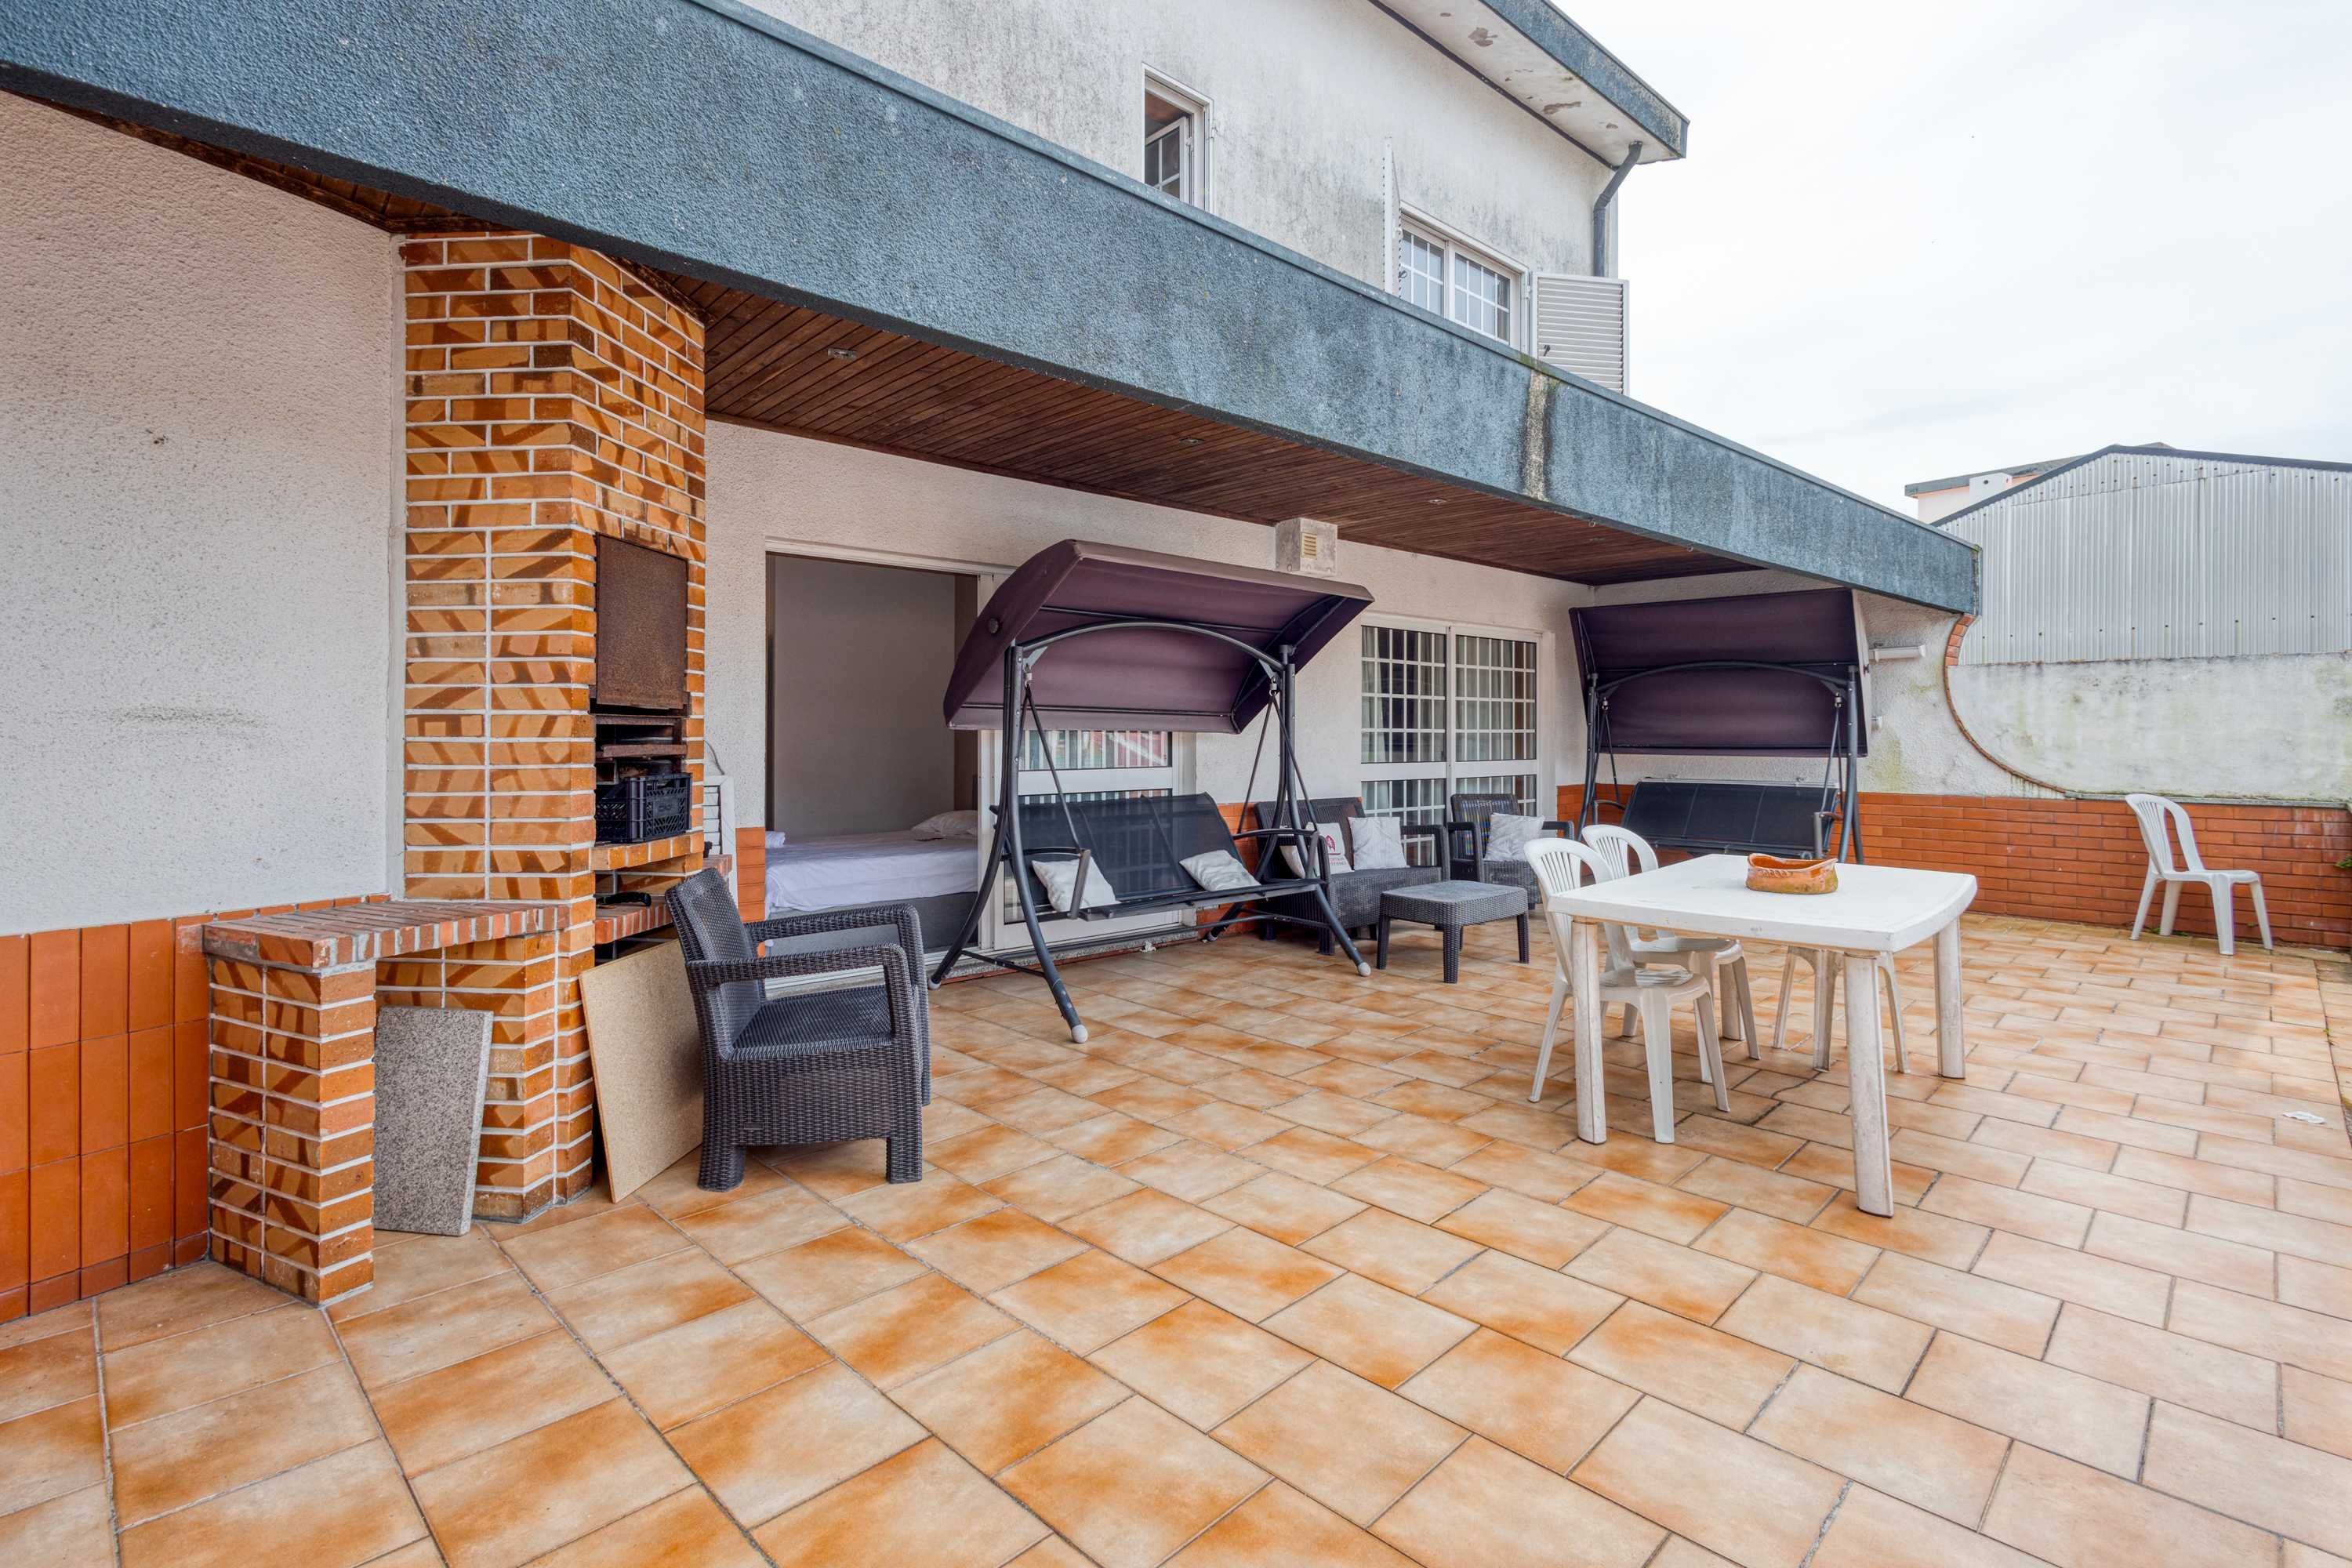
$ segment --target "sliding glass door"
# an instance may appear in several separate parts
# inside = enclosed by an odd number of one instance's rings
[[[1444,623],[1366,622],[1360,628],[1361,730],[1360,788],[1367,813],[1397,816],[1411,824],[1443,824],[1449,795],[1458,793],[1509,794],[1518,814],[1549,816],[1557,807],[1551,764],[1543,749],[1538,691],[1545,638],[1537,633]],[[1415,859],[1426,864],[1435,853],[1425,838],[1412,846]]]

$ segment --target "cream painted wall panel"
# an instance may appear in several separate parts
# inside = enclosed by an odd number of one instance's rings
[[[913,563],[942,562],[1009,569],[1062,538],[1088,539],[1252,566],[1271,566],[1273,531],[1262,526],[1106,498],[715,422],[709,438],[709,586],[708,737],[739,781],[747,812],[764,797],[763,781],[744,775],[764,754],[762,555],[768,548],[808,547],[893,553]],[[1538,715],[1560,780],[1573,773],[1572,684],[1565,615],[1591,595],[1574,584],[1410,553],[1349,544],[1341,540],[1339,574],[1372,589],[1376,614],[1555,633]],[[1353,637],[1336,644],[1301,674],[1298,752],[1308,787],[1318,793],[1356,793],[1360,762],[1360,666]],[[1244,797],[1256,734],[1202,737],[1199,742],[1197,786],[1227,802]],[[1270,761],[1258,773],[1262,791],[1272,784]]]
[[[0,232],[7,278],[0,295],[0,932],[47,929],[384,890],[391,850],[386,782],[394,737],[390,683],[397,320],[391,237],[309,203],[12,96],[0,95]]]
[[[1363,0],[752,0],[776,17],[1130,176],[1141,177],[1142,73],[1147,66],[1211,100],[1210,211],[1379,288],[1387,284],[1381,142],[1393,141],[1402,200],[1531,270],[1588,271],[1591,204],[1610,172],[1484,80]]]

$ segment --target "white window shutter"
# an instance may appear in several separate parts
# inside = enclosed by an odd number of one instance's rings
[[[1538,357],[1572,374],[1620,392],[1627,390],[1627,282],[1624,279],[1567,274],[1538,274],[1535,280],[1534,342]]]

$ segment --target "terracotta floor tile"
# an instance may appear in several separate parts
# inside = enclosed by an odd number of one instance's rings
[[[1148,1267],[1230,1228],[1232,1221],[1156,1190],[1143,1190],[1059,1222],[1063,1228],[1129,1262]]]
[[[2070,1304],[2063,1309],[2043,1357],[2049,1363],[2205,1413],[2269,1431],[2277,1421],[2281,1395],[2278,1366],[2269,1361]]]
[[[2224,1291],[2187,1279],[2175,1286],[2169,1331],[2306,1369],[2345,1381],[2352,1381],[2352,1321],[2301,1309]]]
[[[1104,1568],[1146,1568],[1161,1561],[1256,1489],[1266,1478],[1259,1468],[1141,1398],[1127,1401],[1041,1452],[1003,1472],[999,1483]]]
[[[1502,1563],[1536,1563],[1553,1559],[1564,1542],[1575,1542],[1575,1562],[1597,1568],[1632,1568],[1647,1561],[1665,1533],[1647,1521],[1496,1446],[1474,1436],[1378,1521],[1373,1531],[1429,1568],[1480,1568]]]
[[[1466,1435],[1461,1426],[1328,1363],[1318,1361],[1217,1428],[1216,1438],[1351,1521],[1367,1526],[1440,1462]]]
[[[2087,1233],[2094,1211],[2081,1205],[1957,1176],[1945,1176],[1916,1203],[1925,1210],[2062,1247],[2078,1247]]]
[[[1610,1171],[1578,1189],[1564,1201],[1570,1208],[1612,1224],[1628,1226],[1675,1243],[1689,1244],[1728,1210],[1726,1204]]]
[[[1559,1268],[1609,1230],[1605,1222],[1505,1189],[1494,1189],[1436,1221],[1439,1229],[1509,1252],[1547,1268]]]
[[[94,1396],[47,1408],[0,1425],[0,1516],[100,1483],[105,1479],[104,1441],[99,1399]]]
[[[1445,1168],[1490,1145],[1494,1141],[1487,1136],[1440,1121],[1402,1111],[1355,1135],[1355,1140],[1367,1147],[1410,1158],[1426,1165]]]
[[[751,1290],[698,1249],[649,1259],[548,1294],[547,1300],[593,1352],[600,1354],[751,1298]]]
[[[794,1185],[783,1185],[775,1190],[701,1209],[676,1218],[676,1226],[722,1264],[734,1264],[788,1247],[844,1227],[850,1222],[838,1208]]]
[[[699,1186],[699,1152],[698,1148],[627,1194],[626,1200],[648,1205],[668,1217],[677,1218],[715,1205],[775,1191],[786,1184],[780,1173],[785,1166],[785,1150],[772,1151],[772,1160],[755,1158],[747,1163],[744,1178],[737,1187],[725,1192],[712,1192]],[[870,1156],[877,1182],[882,1176],[881,1141],[876,1140],[856,1144],[826,1146],[856,1152],[852,1158],[859,1163]]]
[[[1215,1144],[1188,1139],[1120,1164],[1119,1173],[1176,1198],[1196,1204],[1263,1174],[1264,1168],[1249,1160],[1230,1153]]]
[[[1859,1282],[1879,1254],[1876,1248],[1825,1232],[1737,1207],[1724,1215],[1694,1243],[1695,1249],[1835,1294],[1845,1295]]]
[[[850,1227],[739,1266],[735,1270],[739,1278],[787,1313],[803,1321],[889,1288],[923,1272],[923,1265],[901,1250],[863,1228]]]
[[[1554,1471],[1566,1472],[1640,1399],[1636,1392],[1511,1338],[1483,1328],[1399,1388],[1399,1394]]]
[[[816,1366],[827,1359],[824,1351],[764,1301],[754,1299],[716,1311],[606,1353],[604,1365],[659,1429],[667,1430]]]
[[[110,1445],[118,1518],[127,1526],[376,1438],[376,1421],[349,1369],[339,1363],[147,1422],[110,1430]]]
[[[1454,1272],[1421,1297],[1424,1301],[1556,1354],[1563,1353],[1619,1306],[1623,1297],[1498,1251],[1487,1251]]]
[[[1108,1254],[1091,1249],[993,1295],[996,1304],[1070,1351],[1085,1355],[1183,1303],[1186,1293]]]
[[[2200,1161],[2180,1152],[2126,1148],[2120,1152],[2112,1171],[2116,1175],[2245,1203],[2260,1204],[2273,1202],[2276,1179],[2272,1175]],[[2194,1134],[2189,1134],[2189,1149],[2194,1149]]]
[[[93,1341],[86,1331],[48,1336],[0,1351],[0,1423],[51,1406],[90,1396],[98,1392],[98,1356]]]
[[[1423,1291],[1482,1250],[1482,1245],[1376,1207],[1349,1219],[1304,1244],[1303,1250],[1411,1295]]]
[[[1138,1121],[1159,1124],[1172,1117],[1211,1102],[1213,1097],[1197,1089],[1150,1078],[1094,1092],[1086,1097],[1106,1110],[1118,1111]]]
[[[1992,1490],[2009,1444],[2009,1438],[1810,1365],[1801,1365],[1747,1432],[1757,1438],[1972,1529]]]
[[[1514,1142],[1496,1141],[1449,1166],[1450,1170],[1549,1204],[1556,1204],[1601,1174],[1600,1168],[1556,1154],[1542,1152]]]
[[[2352,1268],[2352,1192],[2282,1178],[2278,1209],[2200,1195],[2189,1198],[2187,1222],[2189,1230],[2341,1268]]]
[[[1473,1331],[1470,1321],[1351,1273],[1265,1320],[1266,1329],[1382,1386],[1392,1389]]]
[[[1597,1240],[1565,1266],[1564,1272],[1586,1282],[1704,1323],[1712,1323],[1757,1277],[1755,1270],[1622,1227]]]
[[[631,1203],[555,1229],[507,1238],[502,1248],[539,1289],[551,1292],[688,1247],[688,1238],[657,1212],[643,1204]]]
[[[1290,1564],[1313,1563],[1323,1568],[1412,1568],[1411,1562],[1368,1532],[1277,1479],[1224,1517],[1171,1561],[1170,1568],[1287,1568]]]
[[[2284,1435],[2292,1441],[2347,1458],[2352,1458],[2352,1384],[2321,1376],[2294,1366],[2283,1369],[2282,1407],[2284,1418]]]
[[[1760,1277],[1716,1323],[1717,1328],[1889,1392],[1902,1391],[1934,1332],[1924,1324],[1769,1274]]]
[[[990,1475],[1031,1454],[1127,1397],[1128,1391],[1087,1364],[1029,1331],[1018,1331],[897,1389],[892,1397],[970,1462]]]
[[[1976,1275],[2153,1325],[2164,1322],[2172,1288],[2170,1277],[2154,1270],[2001,1231],[1990,1240],[1972,1270]]]
[[[286,1296],[268,1285],[213,1262],[200,1262],[98,1297],[96,1302],[100,1349],[110,1352],[286,1304]]]
[[[1010,1206],[906,1243],[907,1250],[971,1290],[983,1294],[1013,1283],[1087,1249],[1085,1243]]]
[[[1574,1138],[1575,1128],[1570,1120],[1528,1104],[1515,1095],[1514,1100],[1495,1104],[1488,1109],[1459,1119],[1455,1125],[1484,1135],[1518,1144],[1539,1152],[1559,1152]],[[1591,1145],[1578,1144],[1574,1152],[1580,1159]]]
[[[854,1568],[857,1565],[938,1564],[940,1568],[992,1568],[1049,1533],[1045,1525],[935,1439],[912,1447],[762,1525],[755,1538],[782,1568]]]
[[[887,1179],[887,1151],[884,1140],[876,1139],[755,1152],[771,1167],[824,1198],[836,1202],[848,1195],[885,1184]]]
[[[1248,1160],[1317,1184],[1326,1184],[1382,1157],[1382,1152],[1311,1127],[1295,1127],[1284,1133],[1249,1147]]]
[[[1154,1274],[1250,1321],[1256,1322],[1339,1277],[1342,1269],[1238,1225],[1208,1241],[1152,1266]]]
[[[117,1427],[145,1420],[341,1360],[341,1353],[325,1315],[301,1304],[290,1304],[112,1353],[106,1357],[107,1420]],[[0,1353],[0,1389],[8,1378],[6,1353]]]
[[[327,1316],[339,1322],[392,1307],[418,1297],[513,1268],[488,1231],[478,1226],[462,1237],[415,1237],[398,1239],[398,1245],[379,1247],[374,1256],[373,1283],[367,1290],[335,1304]]]
[[[2150,1403],[2147,1396],[2053,1365],[1944,1334],[1933,1344],[1905,1394],[1910,1400],[2129,1479],[2138,1473],[2142,1438]]]
[[[928,1142],[925,1152],[928,1162],[970,1183],[980,1184],[1053,1157],[1057,1152],[1052,1143],[1008,1127],[994,1125],[941,1142]]]
[[[1278,1170],[1213,1197],[1201,1206],[1294,1247],[1366,1209],[1366,1204]]]
[[[641,1568],[647,1564],[694,1564],[698,1568],[760,1568],[761,1557],[704,1489],[689,1486],[535,1561],[531,1568]]]
[[[1648,1568],[1738,1568],[1728,1560],[1679,1537],[1669,1537],[1655,1557],[1651,1560]]]
[[[2147,1222],[2178,1227],[2184,1222],[2189,1195],[2179,1190],[2050,1161],[2038,1161],[2021,1184],[2021,1190],[2126,1215]]]
[[[1236,1151],[1283,1132],[1293,1124],[1243,1105],[1218,1100],[1171,1119],[1168,1129],[1222,1150]],[[1213,1079],[1204,1087],[1213,1093],[1220,1079]]]
[[[557,1321],[519,1275],[504,1272],[342,1324],[338,1331],[345,1353],[364,1384],[378,1388],[560,1327]]]
[[[2352,1269],[2339,1268],[2284,1254],[2279,1258],[2278,1299],[2282,1303],[2352,1320]]]
[[[1785,1173],[1852,1191],[1854,1184],[1853,1164],[1850,1145],[1834,1145],[1811,1142],[1779,1168]],[[1892,1173],[1895,1201],[1900,1205],[1917,1207],[1931,1186],[1937,1184],[1939,1173],[1897,1161],[1892,1163]]]
[[[372,1402],[375,1415],[405,1472],[414,1475],[485,1449],[615,1396],[614,1385],[565,1331],[554,1330],[376,1391]]]
[[[98,1484],[0,1517],[0,1561],[53,1568],[115,1568],[115,1542],[107,1489]]]
[[[2030,1356],[2041,1355],[2059,1314],[2060,1301],[2012,1285],[1891,1252],[1882,1257],[1852,1296],[1851,1300]]]
[[[2352,1521],[2343,1503],[2352,1493],[2352,1459],[2159,1402],[2147,1436],[2147,1459],[2142,1479],[2147,1487],[2341,1555],[2352,1552]]]
[[[1900,1205],[1893,1216],[1878,1216],[1861,1212],[1851,1191],[1841,1191],[1811,1223],[1813,1228],[1955,1269],[1968,1269],[1991,1233],[1990,1228]]]
[[[1569,1359],[1620,1384],[1652,1394],[1733,1428],[1744,1428],[1790,1373],[1795,1363],[1789,1356],[1632,1300],[1587,1335],[1569,1354]]]
[[[1202,1430],[1211,1429],[1309,1363],[1313,1358],[1295,1346],[1207,1302],[1195,1300],[1093,1352],[1095,1362],[1131,1387]]]
[[[9,1349],[62,1333],[79,1332],[94,1341],[94,1301],[87,1299],[0,1324],[0,1350]]]
[[[687,1468],[626,1403],[616,1398],[415,1478],[411,1484],[451,1568],[498,1568],[524,1562],[601,1528],[688,1485]]]
[[[831,1363],[673,1430],[668,1441],[736,1519],[755,1526],[926,1437],[923,1427],[845,1366]]]
[[[2250,1295],[2270,1296],[2274,1289],[2275,1258],[2272,1251],[2214,1237],[2153,1224],[2108,1212],[2097,1213],[2083,1247],[2086,1253]]]
[[[1849,1489],[1811,1562],[1811,1568],[2038,1568],[2040,1561],[1862,1485]]]
[[[837,1200],[841,1208],[887,1238],[901,1242],[928,1234],[1002,1206],[1003,1198],[944,1172],[929,1171],[920,1182],[885,1184]]]
[[[301,1563],[305,1568],[355,1568],[425,1536],[426,1529],[387,1447],[372,1441],[122,1531],[120,1543],[123,1568],[247,1568],[255,1563]]]
[[[809,1321],[806,1330],[828,1349],[878,1386],[887,1389],[905,1383],[1014,1331],[1018,1325],[1003,1312],[939,1275],[926,1275]]]
[[[1489,1190],[1486,1184],[1393,1154],[1333,1181],[1331,1190],[1366,1201],[1390,1212],[1425,1224],[1432,1224]]]
[[[1650,1138],[1650,1115],[1645,1106],[1612,1099],[1612,1117],[1622,1111],[1627,1128],[1634,1129],[1631,1135],[1615,1137],[1601,1146],[1574,1142],[1558,1151],[1562,1155],[1630,1177],[1669,1187],[1709,1158],[1706,1152],[1657,1143]]]
[[[1717,1155],[1706,1161],[1674,1184],[1681,1190],[1734,1205],[1739,1208],[1770,1215],[1800,1226],[1810,1223],[1839,1194],[1837,1188]]]
[[[987,1192],[1040,1218],[1055,1224],[1075,1214],[1101,1205],[1141,1190],[1140,1184],[1078,1156],[1064,1154],[995,1179],[987,1184]]]
[[[2021,1443],[2014,1447],[1982,1526],[1985,1534],[2066,1568],[2142,1568],[2159,1563],[2167,1568],[2240,1568],[2269,1561],[2277,1549],[2273,1538],[2243,1524]]]
[[[1844,1483],[1831,1472],[1656,1399],[1648,1399],[1624,1418],[1570,1478],[1654,1521],[1752,1568],[1794,1568],[1811,1552]],[[1706,1477],[1706,1485],[1689,1485],[1692,1477]]]

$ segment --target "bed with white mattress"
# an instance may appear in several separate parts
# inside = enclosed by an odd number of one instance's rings
[[[980,847],[972,837],[919,838],[905,830],[805,838],[767,834],[764,907],[769,917],[883,903],[913,903],[917,908],[927,947],[943,948],[969,910],[979,886]]]

